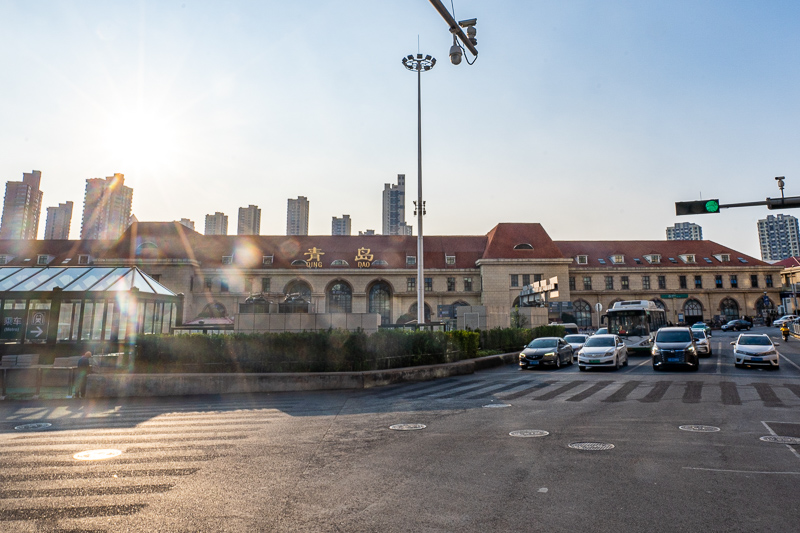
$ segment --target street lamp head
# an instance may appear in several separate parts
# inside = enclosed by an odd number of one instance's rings
[[[403,58],[402,61],[403,65],[409,70],[419,72],[431,70],[436,64],[436,59],[429,55],[417,54],[416,57],[413,55],[409,55]]]

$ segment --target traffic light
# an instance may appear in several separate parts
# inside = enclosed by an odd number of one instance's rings
[[[691,215],[715,213],[719,213],[720,210],[719,199],[712,199],[710,200],[703,200],[684,202],[675,202],[676,210],[676,215]]]
[[[766,200],[767,206],[769,210],[782,209],[796,208],[800,208],[800,197],[794,196],[796,197],[776,198],[767,198]]]

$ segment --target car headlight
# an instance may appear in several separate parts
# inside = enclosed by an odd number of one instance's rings
[[[660,353],[660,349],[655,345],[654,345],[651,350],[651,354],[654,356],[659,355]]]
[[[778,351],[774,348],[766,352],[764,352],[764,355],[777,355]]]
[[[554,352],[549,352],[544,355],[546,356],[554,356],[557,354]]]

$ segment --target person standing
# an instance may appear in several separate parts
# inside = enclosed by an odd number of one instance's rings
[[[91,370],[91,358],[92,354],[90,351],[86,351],[77,362],[77,377],[76,396],[79,398],[84,398],[86,393],[87,377]]]

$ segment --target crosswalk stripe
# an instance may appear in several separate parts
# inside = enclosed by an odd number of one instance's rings
[[[755,389],[761,399],[767,407],[785,407],[785,405],[780,399],[770,385],[766,383],[753,383],[752,385]]]
[[[563,385],[559,388],[555,390],[549,392],[537,397],[532,398],[535,400],[544,401],[552,399],[558,396],[563,393],[579,386],[586,383],[586,381],[572,381],[574,382],[569,382]]]
[[[626,383],[615,392],[608,397],[601,401],[608,402],[621,402],[626,400],[629,394],[633,392],[642,382],[638,381],[632,381]]]
[[[570,401],[577,402],[581,401],[591,396],[613,383],[613,381],[600,381],[588,389],[574,396],[567,398],[566,401]]]
[[[649,393],[643,398],[638,401],[645,403],[655,403],[661,400],[666,393],[672,383],[668,381],[659,381]]]
[[[722,395],[722,401],[724,405],[741,405],[742,403],[736,384],[732,382],[720,382],[720,386]]]

